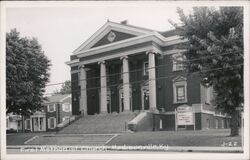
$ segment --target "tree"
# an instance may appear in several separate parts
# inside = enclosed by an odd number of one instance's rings
[[[49,79],[49,70],[50,62],[42,50],[41,46],[35,38],[29,39],[20,37],[20,33],[14,29],[6,34],[6,95],[6,99],[7,113],[13,112],[14,114],[25,115],[29,115],[35,111],[42,109],[43,105],[42,104],[45,99],[43,95],[45,91],[45,86]]]
[[[60,91],[56,90],[55,92],[54,90],[54,94],[70,94],[71,92],[71,81],[70,80],[66,80],[62,85]]]
[[[231,115],[231,136],[235,136],[239,134],[239,129],[238,125],[239,121],[239,114],[236,108],[241,107],[244,101],[243,86],[243,53],[244,49],[243,44],[243,7],[221,7],[217,9],[216,8],[200,7],[194,7],[193,12],[186,16],[181,8],[178,8],[177,11],[183,24],[181,25],[175,25],[180,36],[182,36],[189,41],[180,47],[187,49],[185,53],[187,69],[190,72],[200,72],[202,83],[208,86],[213,86],[216,94],[215,103],[217,108],[225,111]]]

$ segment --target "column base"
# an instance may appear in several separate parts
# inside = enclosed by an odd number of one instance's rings
[[[133,112],[129,110],[125,110],[122,112],[119,113],[122,114],[126,114],[131,113]]]
[[[159,110],[156,108],[150,108],[149,112],[150,111],[152,113],[159,113]]]
[[[103,112],[105,111],[101,112],[100,111],[99,115],[103,115],[104,116],[110,114],[107,112]]]
[[[87,112],[83,110],[81,110],[80,113],[80,115],[87,115]]]

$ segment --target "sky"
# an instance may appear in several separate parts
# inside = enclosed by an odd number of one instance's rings
[[[90,3],[81,3],[81,5],[60,6],[60,5],[51,6],[47,5],[43,6],[36,5],[31,7],[10,7],[6,9],[6,31],[8,32],[15,27],[22,37],[36,37],[41,45],[46,56],[51,60],[50,79],[49,84],[60,83],[70,79],[70,67],[65,64],[66,61],[69,61],[71,53],[92,35],[102,26],[106,23],[107,19],[114,22],[119,22],[127,19],[129,24],[156,30],[159,31],[164,31],[172,29],[174,27],[167,21],[170,19],[175,22],[180,22],[178,14],[176,12],[176,5],[171,4],[168,2],[160,2],[162,3],[154,2],[153,3],[147,2],[136,3],[124,2],[125,3],[117,2],[111,2],[107,3],[103,2],[92,2]],[[53,90],[60,89],[61,85],[57,85],[53,86],[46,87],[46,94],[53,93]],[[181,7],[187,12],[192,9],[190,5],[182,5]]]

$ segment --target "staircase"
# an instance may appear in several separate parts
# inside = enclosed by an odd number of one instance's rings
[[[119,114],[115,113],[116,114],[111,114],[101,115],[103,114],[97,115],[86,115],[68,126],[62,129],[59,133],[72,134],[92,134],[111,133],[118,133],[125,132],[126,130],[127,125],[125,125],[137,115],[134,113],[123,113]]]

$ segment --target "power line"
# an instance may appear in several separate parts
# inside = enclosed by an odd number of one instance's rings
[[[78,80],[74,81],[71,82],[77,82],[87,80],[92,80],[101,78],[106,77],[114,76],[118,75],[122,75],[123,74],[137,72],[145,70],[143,69],[134,69],[136,70],[132,70],[128,72],[118,73],[109,74],[105,76],[99,76],[83,79]],[[234,54],[230,52],[230,53],[219,54],[210,56],[202,57],[203,58],[198,58],[190,60],[185,60],[177,62],[179,63],[184,63],[191,62],[199,60],[203,60],[214,57],[226,55],[230,54]],[[161,67],[167,66],[171,66],[174,64],[164,64],[162,65],[158,65],[154,67],[150,67],[146,69],[148,70]],[[60,83],[49,84],[45,86],[47,87],[57,85],[64,84],[64,82],[62,82]],[[174,61],[179,61],[177,60],[176,60]]]
[[[184,72],[181,74],[174,74],[170,76],[157,77],[157,78],[146,80],[135,81],[127,83],[116,84],[98,87],[95,87],[83,89],[72,90],[71,92],[77,92],[83,90],[81,91],[88,90],[94,90],[102,88],[116,87],[121,85],[122,84],[134,84],[138,83],[147,82],[154,80],[156,80],[156,81],[161,79],[165,79],[172,78],[179,76],[188,75],[188,76],[199,73],[201,71],[195,71],[197,72],[192,72],[186,73],[188,72]],[[242,66],[244,64],[239,64],[235,65],[229,66],[222,68],[224,67],[215,68],[213,69],[203,70],[203,72],[208,72],[213,71],[220,70],[228,68],[233,68],[238,66]],[[50,95],[55,93],[46,93],[48,94],[43,94],[46,95]]]

